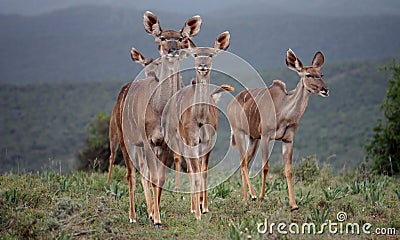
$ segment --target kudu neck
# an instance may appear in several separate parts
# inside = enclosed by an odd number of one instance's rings
[[[197,73],[196,77],[195,92],[195,97],[194,97],[197,102],[208,102],[210,98],[210,75],[209,73],[205,75],[201,75],[198,73]]]
[[[153,99],[153,104],[157,110],[162,111],[166,104],[171,99],[173,95],[181,89],[182,85],[179,71],[180,71],[179,59],[171,62],[167,58],[163,58],[161,62],[161,70],[159,79],[159,83],[155,91]]]
[[[306,109],[311,92],[307,90],[303,80],[304,79],[300,79],[295,89],[290,92],[285,103],[287,110],[287,116],[298,121]]]

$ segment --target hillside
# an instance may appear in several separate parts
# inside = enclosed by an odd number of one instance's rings
[[[15,170],[40,170],[45,169],[55,162],[62,161],[62,170],[67,170],[73,167],[74,153],[78,151],[83,144],[86,135],[85,126],[98,112],[103,111],[110,113],[123,81],[110,81],[54,83],[0,83],[0,90],[0,168],[0,172]],[[311,96],[307,109],[300,122],[300,126],[295,139],[294,162],[309,154],[315,154],[321,162],[328,162],[336,168],[357,166],[363,159],[364,154],[363,147],[366,138],[372,134],[372,128],[380,115],[379,106],[384,96],[387,84],[388,72],[378,72],[378,67],[389,64],[390,60],[385,60],[363,60],[332,63],[328,59],[323,69],[324,78],[330,89],[330,97],[326,98]],[[295,73],[284,67],[259,71],[268,85],[275,79],[285,80],[288,89],[292,89],[297,83],[299,79]],[[229,123],[221,117],[219,129],[219,136],[229,139]],[[224,142],[218,142],[214,153],[217,157],[222,156],[229,145],[228,140]],[[271,161],[281,163],[279,154],[274,154]],[[211,83],[221,84],[223,80],[215,79]],[[311,58],[302,57],[304,63],[308,63]],[[277,144],[276,151],[280,153],[280,148]],[[237,87],[235,94],[241,90]]]
[[[130,47],[135,47],[150,57],[157,57],[156,47],[152,37],[145,33],[142,24],[143,11],[128,7],[92,6],[76,6],[44,14],[32,16],[0,15],[0,51],[3,55],[0,59],[0,82],[43,82],[66,81],[94,81],[114,79],[125,82],[136,75],[140,68],[131,62],[129,54]],[[280,6],[255,4],[244,7],[233,7],[223,10],[218,10],[202,15],[203,23],[201,33],[193,40],[200,46],[211,46],[216,36],[223,31],[229,30],[232,36],[229,50],[241,57],[257,68],[281,67],[284,63],[282,55],[289,47],[305,58],[311,58],[315,51],[322,50],[331,62],[342,60],[393,57],[400,55],[400,42],[394,40],[400,38],[399,31],[394,31],[400,24],[400,15],[383,11],[379,14],[373,14],[368,10],[366,15],[345,15],[314,14],[304,11],[295,11],[294,7],[287,9]],[[155,11],[164,29],[181,28],[186,20],[198,12],[192,11],[173,13]],[[397,9],[394,4],[392,9]]]

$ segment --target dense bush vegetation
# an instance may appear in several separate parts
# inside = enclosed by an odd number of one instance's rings
[[[400,66],[396,64],[395,59],[392,65],[384,68],[392,72],[392,76],[389,80],[389,85],[387,89],[386,96],[382,103],[381,107],[384,111],[384,120],[378,118],[378,123],[373,129],[375,134],[366,146],[367,154],[368,152],[367,158],[374,160],[373,168],[381,173],[390,174],[400,173]]]

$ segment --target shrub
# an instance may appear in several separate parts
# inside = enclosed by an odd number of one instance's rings
[[[295,165],[294,170],[294,176],[300,180],[301,181],[305,181],[310,183],[314,181],[320,174],[320,171],[317,160],[315,155],[313,155],[302,159],[300,162]]]

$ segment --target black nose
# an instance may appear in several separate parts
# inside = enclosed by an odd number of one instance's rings
[[[178,49],[172,48],[168,50],[168,53],[175,53],[177,50]]]

